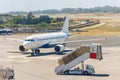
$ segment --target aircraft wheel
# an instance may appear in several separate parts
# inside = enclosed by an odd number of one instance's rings
[[[34,56],[36,54],[32,53],[31,52],[31,56]]]
[[[36,51],[35,49],[35,54],[39,54],[40,52],[40,50],[38,48]]]
[[[64,53],[62,52],[55,52],[59,55],[62,55]]]
[[[84,75],[88,75],[90,74],[86,71],[84,71]]]
[[[64,72],[65,75],[69,75],[69,70],[68,70]]]

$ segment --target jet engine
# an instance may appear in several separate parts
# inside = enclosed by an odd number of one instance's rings
[[[63,45],[56,45],[54,49],[56,52],[61,52],[65,50],[65,46]]]
[[[26,51],[28,50],[26,49],[25,48],[23,45],[20,45],[19,48],[19,50],[23,52]]]

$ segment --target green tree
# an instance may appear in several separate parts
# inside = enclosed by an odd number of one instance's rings
[[[50,17],[46,15],[42,15],[44,16],[40,16],[39,21],[42,22],[50,23],[51,21]]]
[[[49,26],[50,25],[44,22],[42,22],[38,24],[37,23],[36,28],[39,28],[44,27],[44,28]]]
[[[33,19],[34,17],[32,13],[33,12],[29,12],[27,16],[27,21],[26,19],[27,24],[32,24],[33,23]]]

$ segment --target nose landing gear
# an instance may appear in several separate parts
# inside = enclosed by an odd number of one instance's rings
[[[38,49],[32,49],[31,57],[32,56],[34,56],[40,54],[40,50]]]

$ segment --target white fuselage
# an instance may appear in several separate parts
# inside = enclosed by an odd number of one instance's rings
[[[56,33],[51,33],[43,34],[33,35],[26,38],[22,45],[22,47],[23,45],[26,50],[30,49],[43,48],[48,48],[51,46],[49,45],[56,44],[57,46],[57,42],[65,42],[63,41],[67,40],[68,36],[69,38],[68,34],[67,34],[63,32],[60,32]]]

